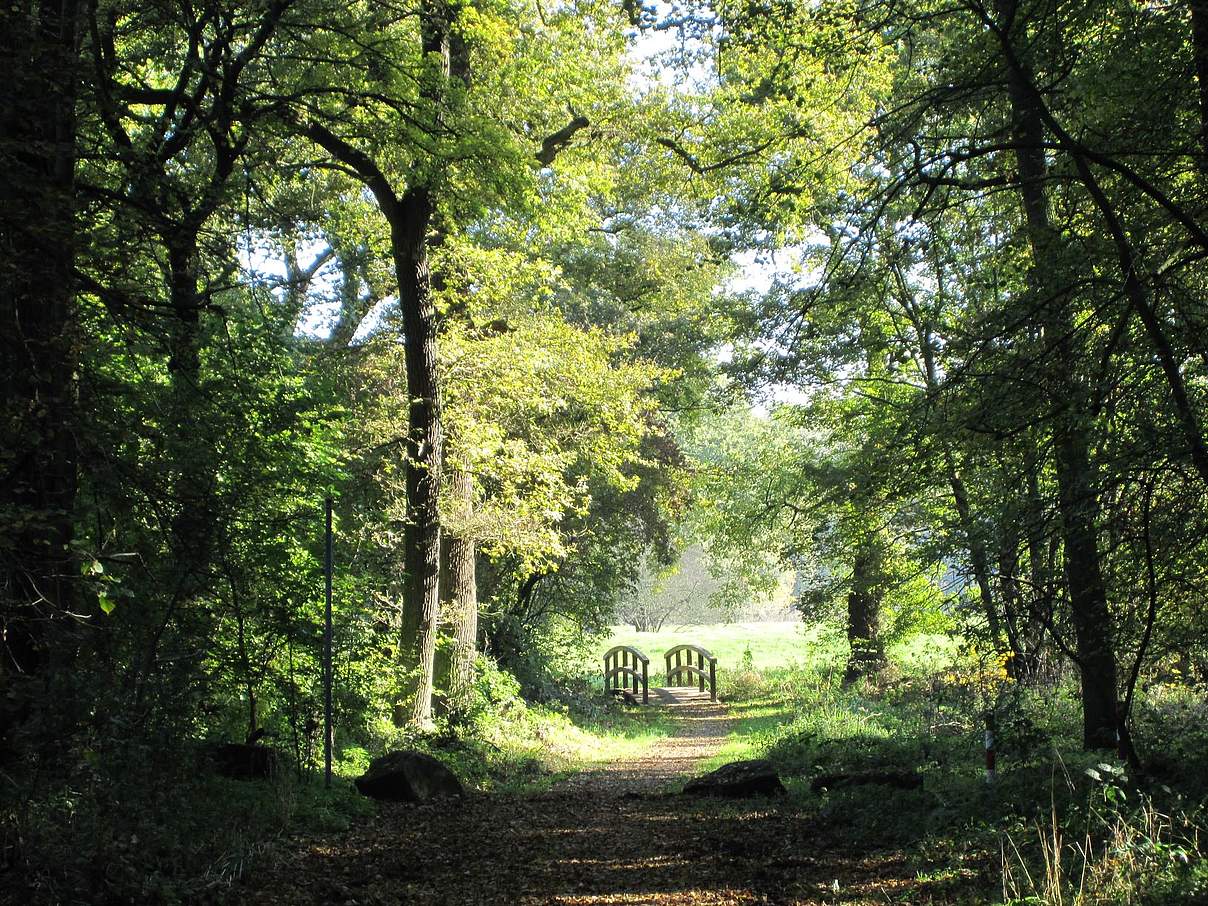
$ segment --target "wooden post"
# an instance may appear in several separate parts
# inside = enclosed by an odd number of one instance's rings
[[[324,727],[324,782],[326,788],[330,788],[332,776],[333,740],[333,713],[332,696],[333,674],[332,652],[333,632],[332,606],[333,560],[333,500],[329,495],[325,500],[325,612],[324,635],[324,664],[323,673],[325,722]]]
[[[715,702],[717,701],[716,678],[716,658],[711,658],[709,664],[711,701]]]
[[[705,658],[703,654],[698,652],[698,666],[701,671],[701,673],[698,678],[699,681],[698,686],[698,691],[703,693],[705,686],[705,681],[703,672],[705,665]]]
[[[648,661],[642,661],[642,690],[643,694],[642,699],[644,705],[649,704],[648,679]]]

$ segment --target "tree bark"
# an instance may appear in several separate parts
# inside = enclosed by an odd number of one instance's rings
[[[436,320],[427,251],[427,232],[432,220],[433,200],[425,188],[412,188],[400,199],[390,215],[391,237],[403,324],[409,407],[405,484],[409,517],[404,532],[404,568],[408,579],[403,603],[401,648],[406,665],[418,669],[416,692],[409,721],[423,726],[431,722],[436,646],[439,616],[440,521],[438,495],[443,456],[443,435],[437,372]]]
[[[1192,47],[1197,80],[1199,112],[1199,165],[1201,169],[1208,170],[1208,0],[1189,0],[1191,23]]]
[[[79,591],[71,549],[78,466],[74,434],[77,339],[74,306],[75,214],[73,197],[75,161],[78,9],[75,0],[18,0],[0,9],[0,132],[0,278],[0,424],[6,445],[0,460],[0,558],[0,684],[13,691],[0,706],[0,738],[22,720],[29,704],[23,681],[43,674],[53,653],[49,628],[74,606]]]
[[[1053,411],[1051,425],[1065,561],[1082,689],[1084,747],[1089,749],[1112,748],[1116,742],[1116,704],[1117,682],[1114,643],[1096,535],[1097,498],[1091,477],[1088,430],[1089,411],[1076,374],[1075,326],[1070,315],[1070,297],[1060,278],[1065,269],[1060,236],[1051,224],[1046,187],[1049,175],[1043,148],[1045,130],[1029,74],[1018,59],[1010,34],[1017,7],[1016,0],[998,0],[997,7],[1002,24],[998,33],[1007,63],[1007,79],[1019,177],[1019,192],[1025,216],[1025,227],[1033,261],[1030,281],[1042,304],[1042,333],[1048,351],[1047,384]]]
[[[850,651],[843,681],[846,686],[862,677],[878,673],[886,663],[880,634],[881,596],[879,569],[880,553],[876,538],[866,537],[859,542],[854,556],[851,583],[847,598],[848,615],[847,629]]]
[[[447,547],[448,579],[446,593],[447,621],[453,637],[453,648],[448,678],[448,698],[450,710],[455,711],[464,708],[470,698],[474,677],[474,664],[477,651],[478,611],[476,572],[476,545],[470,523],[473,512],[473,481],[469,471],[455,466],[450,473],[451,495],[456,512],[450,514],[451,519],[456,521],[459,530],[449,533]]]

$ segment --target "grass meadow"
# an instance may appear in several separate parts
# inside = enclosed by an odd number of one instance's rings
[[[609,637],[601,642],[600,655],[612,645],[630,645],[644,652],[651,660],[652,682],[656,673],[661,681],[664,664],[663,653],[679,644],[696,644],[710,651],[718,660],[719,677],[742,668],[745,651],[750,650],[753,667],[761,671],[779,671],[814,662],[820,657],[831,658],[837,653],[836,640],[818,629],[808,629],[799,621],[778,622],[743,622],[677,627],[656,632],[636,632],[629,626],[614,626]]]

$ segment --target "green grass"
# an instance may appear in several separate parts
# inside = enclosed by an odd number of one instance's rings
[[[752,700],[730,704],[727,710],[727,717],[735,723],[734,727],[717,753],[702,763],[699,773],[707,772],[729,762],[763,757],[781,729],[793,721],[794,713],[788,702],[774,693]]]
[[[1115,792],[1096,779],[1097,762],[1112,755],[1080,751],[1076,678],[1068,674],[1040,690],[1005,689],[999,701],[999,778],[992,787],[983,778],[981,713],[987,704],[975,681],[977,666],[962,662],[959,641],[943,636],[918,636],[889,648],[890,665],[879,678],[844,687],[842,679],[847,647],[837,633],[804,632],[798,625],[781,623],[698,627],[678,632],[640,635],[621,628],[611,641],[638,644],[653,660],[678,641],[694,640],[719,654],[722,693],[735,726],[718,752],[699,768],[703,771],[737,759],[771,758],[789,790],[789,805],[822,826],[834,846],[860,852],[875,849],[899,852],[923,888],[945,902],[1002,902],[1004,866],[1015,874],[1007,899],[1012,906],[1105,903],[1133,906],[1208,901],[1208,870],[1201,841],[1206,797],[1197,777],[1208,774],[1199,714],[1208,713],[1203,692],[1147,692],[1139,704],[1137,723],[1189,765],[1205,765],[1177,777],[1180,790],[1161,785]],[[809,782],[820,774],[886,770],[919,772],[923,788],[903,790],[881,785],[860,785],[813,792]],[[1044,847],[1054,821],[1065,841],[1056,875],[1041,878],[1045,864],[1056,864]],[[752,669],[742,670],[742,653],[750,644]],[[1075,898],[1085,873],[1088,893]]]
[[[407,728],[397,728],[385,716],[370,726],[370,747],[350,745],[341,749],[335,770],[347,784],[365,770],[374,754],[395,749],[418,748],[442,760],[467,787],[483,791],[519,793],[542,791],[565,776],[616,760],[636,756],[669,734],[674,724],[663,709],[626,705],[597,693],[580,696],[568,704],[530,704],[513,697],[500,706],[480,712],[470,723],[422,736]]]

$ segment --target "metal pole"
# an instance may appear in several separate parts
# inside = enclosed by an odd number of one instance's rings
[[[333,727],[332,689],[333,679],[332,646],[333,633],[332,622],[332,582],[333,560],[332,522],[333,504],[332,498],[328,496],[325,501],[325,615],[324,638],[324,668],[323,672],[325,719],[324,731],[325,787],[330,789],[332,774]]]

